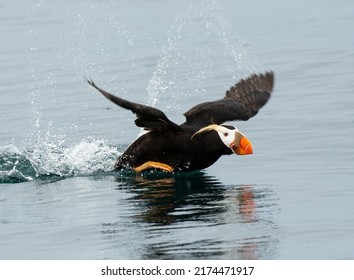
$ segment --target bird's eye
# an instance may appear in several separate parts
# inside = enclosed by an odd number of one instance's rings
[[[224,136],[227,137],[228,135],[227,131],[226,133],[225,131]]]

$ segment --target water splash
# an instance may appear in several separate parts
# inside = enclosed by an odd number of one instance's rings
[[[106,140],[100,139],[85,139],[77,143],[70,146],[64,146],[65,140],[64,138],[57,142],[48,139],[38,143],[32,150],[22,150],[15,146],[11,145],[0,147],[0,183],[12,183],[28,181],[47,176],[58,176],[62,178],[73,176],[87,176],[103,172],[107,172],[112,170],[116,159],[121,153],[118,148],[107,144]]]
[[[0,146],[0,183],[15,183],[33,180],[36,175],[35,171],[32,167],[31,163],[26,157],[16,146],[12,145]]]
[[[219,2],[215,0],[204,0],[202,4],[199,2],[190,1],[189,7],[182,13],[177,14],[175,21],[173,22],[167,35],[167,44],[162,47],[160,58],[157,64],[157,67],[147,87],[148,95],[146,103],[151,106],[156,106],[157,102],[161,102],[164,95],[169,96],[164,107],[169,111],[179,111],[182,104],[193,95],[200,96],[204,95],[208,86],[212,85],[212,80],[217,76],[220,81],[220,76],[225,77],[225,83],[231,85],[233,80],[235,82],[254,71],[253,62],[245,47],[243,42],[239,39],[235,32],[225,20],[222,15]]]
[[[45,42],[37,40],[40,31],[39,26],[31,31],[33,38],[29,59],[31,67],[31,97],[32,117],[30,122],[31,130],[24,144],[25,149],[20,149],[15,146],[5,149],[0,155],[1,164],[0,169],[0,181],[4,182],[13,180],[22,181],[32,180],[40,176],[55,175],[61,177],[79,175],[88,175],[101,171],[107,171],[111,170],[117,157],[120,153],[117,148],[109,145],[103,140],[93,139],[88,138],[77,143],[67,143],[70,137],[54,135],[52,115],[49,122],[43,107],[56,102],[57,91],[56,84],[62,83],[62,77],[57,77],[53,67],[57,59],[73,62],[67,64],[76,69],[74,65],[79,65],[80,70],[73,72],[80,73],[100,72],[116,76],[116,65],[111,62],[110,52],[116,52],[119,45],[118,52],[125,55],[122,71],[120,88],[123,93],[128,91],[125,81],[129,79],[130,72],[126,69],[134,68],[138,56],[134,48],[134,39],[114,15],[103,20],[93,20],[98,14],[96,5],[92,5],[87,8],[82,8],[77,19],[75,11],[68,13],[68,19],[74,18],[74,33],[61,33],[57,40]],[[207,82],[217,75],[225,76],[228,84],[231,79],[236,79],[250,69],[248,57],[242,44],[221,15],[219,2],[215,0],[204,0],[202,4],[195,5],[194,1],[190,1],[186,11],[177,15],[167,35],[167,44],[162,47],[160,59],[147,88],[148,94],[147,104],[153,106],[165,96],[166,102],[165,111],[180,110],[187,99],[194,94],[204,95],[207,87]],[[38,63],[36,57],[43,54],[42,49],[47,46],[58,48],[58,57],[52,58],[46,58],[49,62],[44,66]],[[116,44],[106,40],[107,32],[107,26],[118,34]],[[98,32],[102,38],[87,36],[95,23],[100,22],[98,28],[103,32]],[[92,64],[90,58],[94,53],[104,59],[100,65]],[[45,2],[40,1],[36,9],[44,12],[46,7]],[[78,80],[76,76],[72,79],[65,76],[64,80],[69,84]],[[86,45],[94,46],[92,51],[83,51]],[[74,34],[74,44],[67,44],[72,38],[67,34]],[[43,73],[47,75],[44,81],[40,78]],[[80,102],[69,102],[75,105],[75,109]],[[67,98],[72,101],[73,95],[69,94]],[[224,61],[224,65],[219,65],[220,61]],[[227,73],[223,73],[221,69],[226,69]],[[104,6],[97,4],[104,11]],[[66,69],[58,67],[58,71]],[[211,57],[217,57],[216,62]],[[116,82],[114,77],[111,81]]]

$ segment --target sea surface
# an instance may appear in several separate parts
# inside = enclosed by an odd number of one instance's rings
[[[251,1],[232,0],[130,1],[89,0],[27,1],[2,1],[0,8],[0,259],[354,259],[354,2],[350,0],[292,1],[287,0]],[[129,111],[119,108],[96,92],[85,82],[90,77],[100,86],[121,97],[160,108],[176,123],[184,122],[183,113],[196,104],[221,98],[229,87],[252,73],[274,70],[276,83],[271,100],[255,117],[246,122],[232,122],[253,142],[254,154],[246,157],[225,156],[208,169],[197,172],[168,174],[164,173],[137,174],[112,171],[115,160],[141,132],[134,124],[135,116]]]

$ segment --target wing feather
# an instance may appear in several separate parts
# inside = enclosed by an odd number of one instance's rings
[[[270,98],[274,83],[274,75],[272,71],[261,74],[254,74],[246,79],[243,79],[227,91],[224,98],[216,101],[202,103],[195,106],[185,113],[186,121],[185,125],[192,125],[202,127],[209,124],[220,124],[227,121],[240,120],[247,120],[257,114],[260,108],[264,106]]]
[[[104,96],[120,107],[130,110],[137,115],[137,119],[134,121],[137,126],[145,128],[147,130],[164,130],[168,129],[173,131],[177,131],[184,130],[180,126],[169,120],[165,114],[161,110],[149,106],[136,103],[128,101],[122,98],[116,96],[100,88],[91,80],[87,80],[88,83],[97,90]]]

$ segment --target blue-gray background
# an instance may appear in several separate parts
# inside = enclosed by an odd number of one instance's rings
[[[15,0],[0,4],[0,214],[0,259],[214,259],[354,259],[354,193],[353,189],[354,137],[354,2],[349,0],[327,1],[255,1],[191,1],[144,1],[140,0],[122,1],[25,1]],[[91,77],[97,84],[122,97],[159,107],[174,121],[183,122],[182,113],[201,101],[218,99],[238,80],[254,72],[262,72],[271,69],[276,73],[276,83],[273,97],[257,116],[247,122],[234,123],[252,140],[255,154],[247,157],[226,156],[202,173],[143,176],[111,172],[115,159],[138,135],[139,129],[133,125],[134,115],[109,103],[86,84],[84,77]]]

